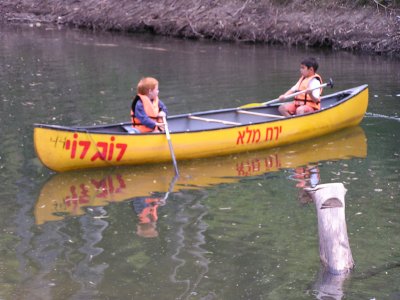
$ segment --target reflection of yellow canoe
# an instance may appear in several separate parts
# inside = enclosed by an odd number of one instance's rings
[[[315,162],[327,160],[346,159],[353,157],[366,157],[367,151],[366,137],[361,127],[353,127],[335,134],[280,148],[209,159],[196,160],[184,162],[179,165],[181,174],[174,186],[174,191],[182,189],[193,189],[218,184],[235,182],[243,177],[254,176],[287,168],[293,168]],[[172,166],[164,167],[157,165],[152,165],[145,167],[123,167],[115,169],[110,168],[62,173],[55,175],[43,186],[35,207],[35,216],[37,225],[47,221],[60,220],[66,215],[79,215],[85,213],[81,208],[91,206],[104,206],[111,202],[121,201],[136,197],[147,196],[155,192],[168,192],[172,172]]]
[[[358,125],[361,121],[366,111],[368,103],[368,86],[364,85],[322,97],[321,110],[308,114],[285,118],[281,116],[276,105],[238,109],[236,108],[188,114],[170,117],[168,122],[171,133],[171,139],[177,161],[230,154],[278,147],[328,134],[341,129]],[[165,162],[172,159],[164,133],[130,134],[131,124],[104,125],[86,127],[71,127],[36,124],[34,130],[34,146],[39,159],[49,168],[60,172],[75,169]]]

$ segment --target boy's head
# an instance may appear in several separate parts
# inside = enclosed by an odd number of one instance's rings
[[[307,67],[309,70],[312,67],[315,73],[317,70],[319,65],[318,64],[315,58],[311,57],[308,58],[304,59],[301,63],[301,65],[303,65]]]
[[[139,82],[137,86],[137,94],[146,95],[148,95],[150,90],[154,90],[158,85],[159,84],[157,80],[158,79],[156,79],[152,77],[143,77]]]

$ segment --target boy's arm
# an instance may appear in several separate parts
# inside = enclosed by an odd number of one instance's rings
[[[286,100],[286,96],[287,96],[296,92],[297,90],[297,84],[295,85],[283,94],[279,96],[279,100],[282,101]]]
[[[165,104],[160,100],[159,101],[159,107],[161,111],[165,112],[166,116],[168,114],[168,110]]]
[[[308,88],[308,89],[312,90],[307,92],[307,93],[314,102],[318,102],[320,99],[320,89],[317,87],[322,84],[321,83],[317,78],[313,78],[310,82]]]

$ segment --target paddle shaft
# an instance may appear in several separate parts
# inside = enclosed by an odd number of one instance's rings
[[[313,90],[322,88],[328,86],[334,87],[333,86],[333,80],[331,79],[330,78],[329,82],[325,83],[311,89],[304,90],[285,96],[285,98],[283,101],[296,97],[296,96]],[[241,106],[240,108],[250,107],[255,106],[264,106],[282,101],[278,98],[265,102],[261,103],[250,103],[246,105]]]
[[[170,134],[168,124],[165,116],[163,116],[163,120],[165,128],[165,131],[167,139],[169,146],[169,148],[170,152],[174,167],[176,176],[179,176],[179,173],[177,164],[173,148],[172,143],[170,138]]]
[[[165,202],[168,198],[169,194],[172,193],[174,188],[175,184],[179,177],[179,174],[175,174],[175,175],[171,181],[169,185],[168,191],[166,192],[164,196],[161,200],[162,203],[163,201],[165,205]]]

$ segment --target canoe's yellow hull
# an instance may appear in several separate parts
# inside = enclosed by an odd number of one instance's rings
[[[363,86],[355,95],[345,102],[312,114],[281,119],[275,121],[210,130],[183,132],[171,132],[171,139],[176,159],[181,160],[223,155],[260,149],[276,147],[324,135],[344,128],[354,126],[360,123],[366,111],[368,103],[368,86]],[[61,172],[74,169],[139,164],[164,162],[172,159],[165,134],[110,134],[68,130],[55,127],[34,127],[34,142],[36,153],[44,165],[53,170]]]

